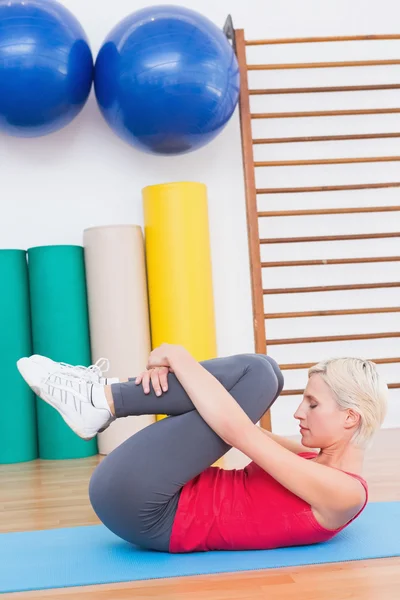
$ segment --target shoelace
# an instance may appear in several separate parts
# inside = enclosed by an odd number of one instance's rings
[[[108,372],[110,367],[110,363],[108,359],[104,358],[100,358],[94,364],[87,367],[79,365],[71,365],[67,363],[60,363],[61,366],[71,371],[71,375],[82,379],[81,374],[86,371],[91,371],[99,377]]]

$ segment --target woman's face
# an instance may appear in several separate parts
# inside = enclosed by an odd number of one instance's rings
[[[356,424],[354,411],[340,410],[333,393],[320,375],[314,374],[309,378],[307,386],[304,392],[303,400],[294,414],[295,419],[299,419],[300,430],[302,437],[301,442],[304,446],[312,448],[326,448],[336,444],[345,439],[349,439],[353,434],[353,429]]]

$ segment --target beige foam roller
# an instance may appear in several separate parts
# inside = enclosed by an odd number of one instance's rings
[[[84,231],[84,242],[92,357],[93,362],[102,357],[108,358],[110,362],[110,370],[106,375],[123,379],[134,376],[145,369],[151,347],[143,232],[141,227],[136,225],[91,227]],[[98,435],[99,454],[107,454],[136,432],[155,421],[155,416],[138,416],[116,420],[105,432]]]

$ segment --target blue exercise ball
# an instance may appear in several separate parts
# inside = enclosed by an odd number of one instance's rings
[[[93,57],[84,30],[74,16],[62,5],[52,0],[9,0],[0,2],[0,130],[10,135],[21,137],[33,137],[46,135],[62,128],[72,121],[84,106],[91,90],[93,78]]]
[[[98,103],[104,118],[117,135],[135,147],[146,152],[168,155],[189,152],[204,146],[219,134],[232,115],[237,104],[240,84],[239,70],[235,54],[223,31],[202,15],[192,10],[176,6],[165,5],[142,9],[128,16],[111,31],[101,48],[95,64],[95,90]]]

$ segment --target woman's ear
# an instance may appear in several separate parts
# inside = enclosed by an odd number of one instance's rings
[[[345,422],[345,427],[348,428],[353,428],[354,426],[359,424],[361,418],[360,414],[352,409],[348,409],[347,412]]]

